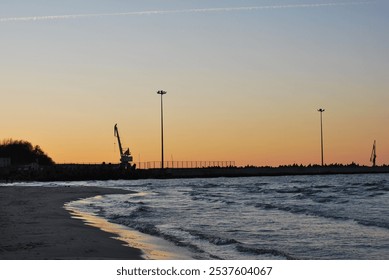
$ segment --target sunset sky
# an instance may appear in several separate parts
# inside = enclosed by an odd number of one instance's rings
[[[117,123],[125,146],[130,148],[136,162],[160,161],[160,97],[156,92],[164,89],[165,160],[233,160],[239,165],[320,164],[320,116],[317,109],[324,108],[324,163],[356,163],[368,165],[373,142],[377,141],[377,164],[389,164],[389,1],[305,0],[237,0],[233,1],[209,0],[148,0],[144,1],[106,0],[0,0],[0,94],[1,98],[0,123],[0,140],[9,138],[26,140],[38,145],[58,163],[119,162],[119,153],[112,127]]]

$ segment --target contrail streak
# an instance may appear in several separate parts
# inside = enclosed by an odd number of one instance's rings
[[[341,6],[358,5],[369,4],[376,1],[361,1],[359,2],[342,2],[320,3],[293,4],[283,5],[252,6],[242,7],[207,8],[192,9],[170,10],[158,10],[142,11],[132,12],[110,13],[83,14],[63,15],[36,16],[18,17],[10,17],[0,18],[0,22],[32,21],[58,20],[75,19],[82,18],[105,17],[130,16],[159,15],[171,14],[194,13],[218,13],[223,12],[246,11],[250,11],[272,9],[281,9],[304,8],[309,8],[330,7]]]

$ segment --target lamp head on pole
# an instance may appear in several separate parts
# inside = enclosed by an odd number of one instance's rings
[[[318,111],[322,113],[323,111],[324,113],[325,109],[318,109]]]
[[[158,92],[157,90],[157,94],[163,95],[167,93],[166,91],[160,90]]]

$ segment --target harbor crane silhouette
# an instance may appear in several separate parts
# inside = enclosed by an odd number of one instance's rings
[[[129,149],[128,147],[124,152],[122,145],[117,124],[115,124],[114,129],[114,136],[117,137],[118,141],[120,156],[120,164],[122,168],[127,169],[132,167],[131,163],[132,163],[133,159],[133,158]],[[133,167],[134,168],[135,168],[135,164]]]

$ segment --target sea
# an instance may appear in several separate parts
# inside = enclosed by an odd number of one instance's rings
[[[99,196],[70,202],[65,205],[75,218],[83,219],[87,223],[120,235],[119,239],[144,250],[146,259],[186,259],[245,260],[268,259],[327,260],[389,260],[389,174],[359,174],[357,175],[327,175],[194,179],[165,179],[31,183],[23,184],[52,187],[75,186],[92,186],[117,188],[131,191],[131,193]],[[102,226],[102,221],[110,226]]]

